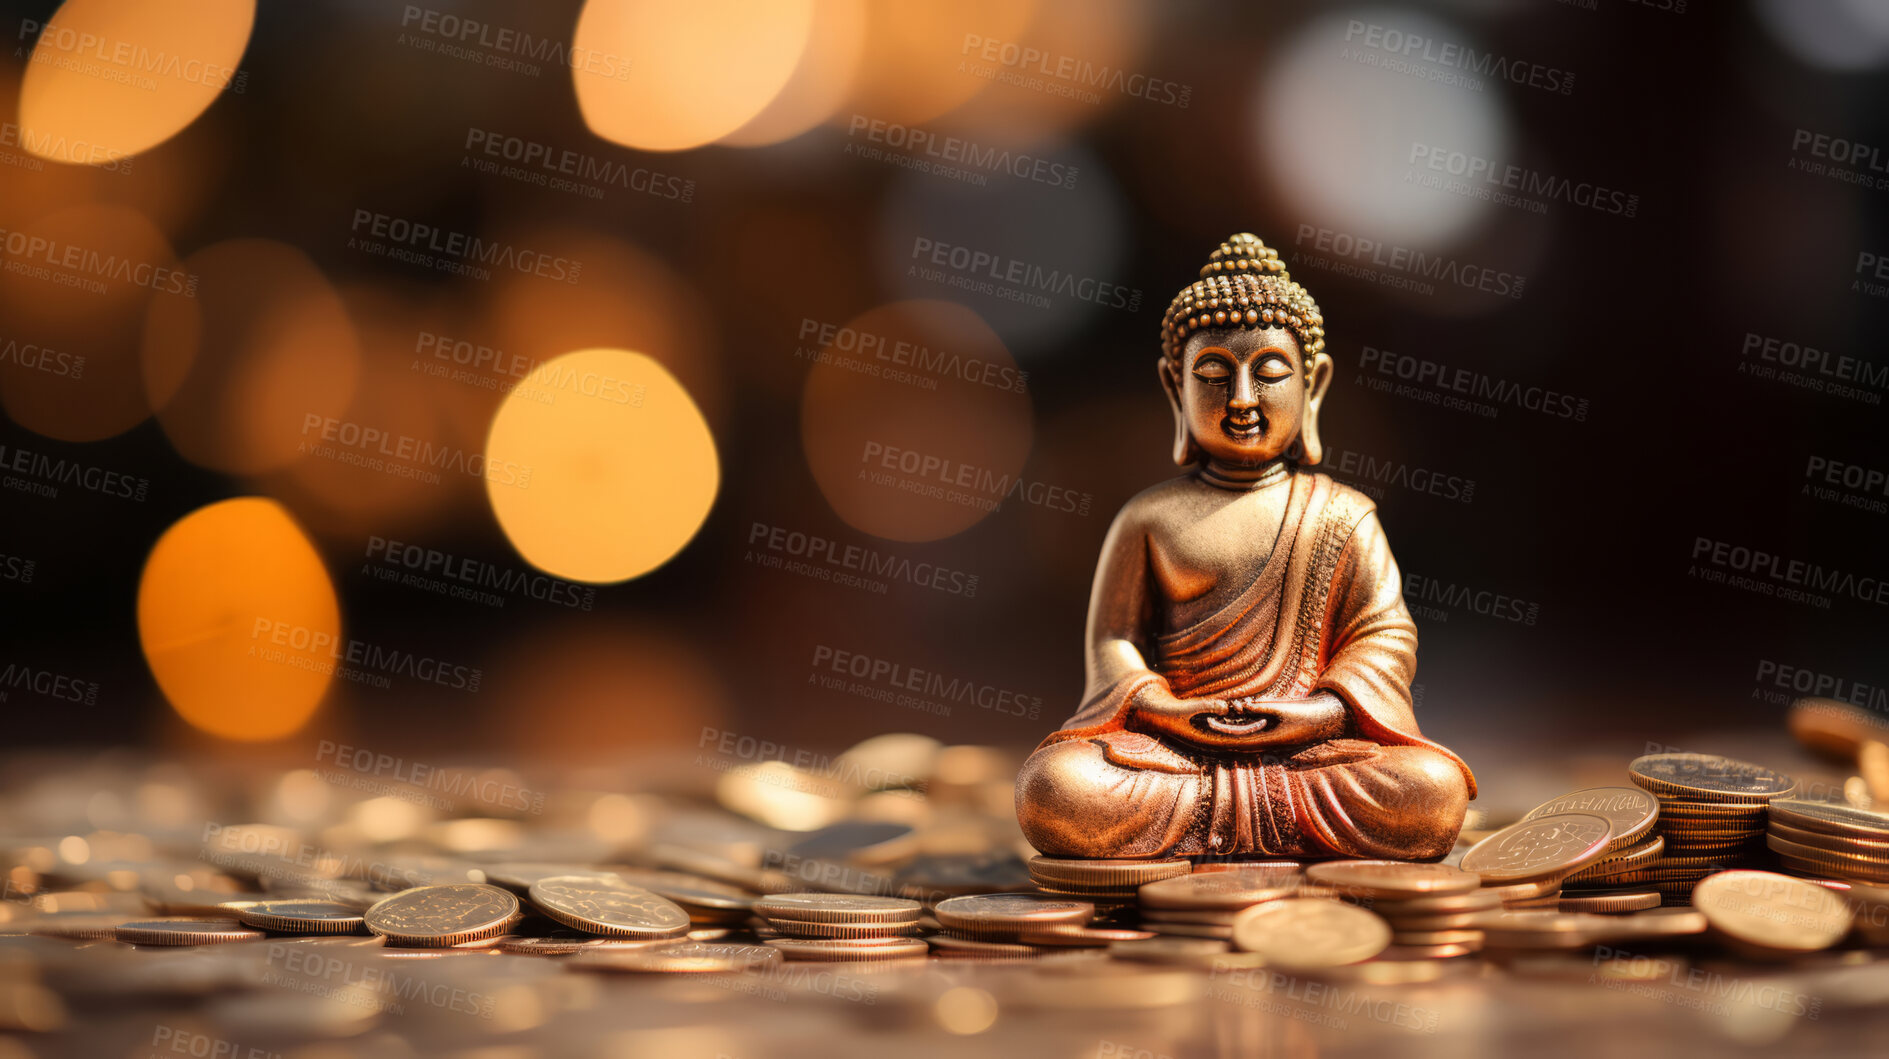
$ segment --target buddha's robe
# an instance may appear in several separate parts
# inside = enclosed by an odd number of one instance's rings
[[[1217,613],[1142,645],[1152,672],[1134,672],[1090,690],[1077,712],[1033,752],[1018,777],[1017,801],[1026,836],[1046,856],[1101,857],[1261,853],[1288,856],[1435,859],[1450,851],[1475,791],[1475,778],[1459,756],[1420,735],[1409,692],[1415,665],[1416,630],[1403,601],[1401,580],[1370,499],[1320,473],[1296,472],[1277,542],[1252,584]],[[1179,698],[1301,698],[1325,689],[1343,699],[1349,716],[1347,738],[1247,753],[1210,750],[1126,728],[1130,702],[1146,683],[1162,679]]]

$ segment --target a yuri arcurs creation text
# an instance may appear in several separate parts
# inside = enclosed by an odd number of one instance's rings
[[[1175,417],[1175,460],[1190,471],[1131,498],[1110,528],[1096,571],[1087,626],[1085,698],[1075,714],[1032,753],[1018,779],[1017,810],[1024,835],[1047,856],[1099,858],[1242,854],[1437,859],[1452,849],[1476,787],[1461,758],[1421,735],[1411,706],[1417,634],[1402,597],[1400,575],[1370,499],[1312,469],[1323,455],[1316,418],[1333,374],[1321,314],[1307,292],[1289,276],[1276,252],[1244,232],[1223,243],[1166,312],[1158,371]]]

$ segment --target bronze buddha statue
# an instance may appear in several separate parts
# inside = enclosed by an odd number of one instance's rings
[[[1087,625],[1085,698],[1075,714],[1032,753],[1019,774],[1015,803],[1025,837],[1046,856],[1098,858],[1254,854],[1291,857],[1440,858],[1451,850],[1477,788],[1462,759],[1419,733],[1410,692],[1418,637],[1402,597],[1400,576],[1370,499],[1312,469],[1323,456],[1316,418],[1333,375],[1321,313],[1274,252],[1249,233],[1231,236],[1166,311],[1158,370],[1175,418],[1175,460],[1192,470],[1129,499],[1109,529],[1096,570]]]

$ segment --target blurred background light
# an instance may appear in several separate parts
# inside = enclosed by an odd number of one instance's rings
[[[255,0],[194,0],[185,4],[154,4],[137,0],[66,0],[40,31],[22,84],[19,119],[22,145],[32,154],[70,164],[101,164],[128,157],[158,145],[185,129],[243,74],[238,70],[256,16]]]
[[[1880,67],[1889,56],[1889,5],[1876,0],[1755,0],[1754,11],[1759,21],[1787,52],[1806,65],[1837,72],[1856,72]]]
[[[123,205],[81,204],[25,222],[7,232],[0,273],[0,347],[12,342],[15,352],[0,359],[0,401],[14,421],[45,436],[67,441],[95,441],[122,433],[145,419],[150,411],[137,364],[139,339],[147,307],[157,302],[188,301],[195,296],[194,281],[176,261],[168,239],[141,213]]]
[[[612,349],[591,349],[570,353],[545,363],[506,398],[493,419],[486,451],[488,466],[512,464],[529,469],[529,479],[515,484],[488,475],[486,491],[501,528],[522,557],[544,571],[572,580],[606,584],[635,577],[661,566],[687,544],[706,518],[719,487],[720,468],[710,430],[688,392],[659,362],[644,354]]]
[[[807,44],[788,82],[769,105],[745,124],[716,141],[727,146],[761,146],[789,140],[829,119],[842,104],[853,84],[866,34],[867,0],[816,0]]]
[[[256,474],[292,462],[306,439],[304,416],[337,417],[349,407],[360,371],[359,341],[341,298],[304,253],[283,243],[257,239],[237,239],[215,244],[188,257],[182,266],[199,279],[197,297],[155,299],[146,318],[142,352],[145,387],[164,431],[181,455],[199,465],[232,474]]]
[[[1007,488],[1020,476],[1032,442],[1032,412],[1026,383],[999,337],[974,311],[951,302],[916,299],[873,308],[836,330],[807,375],[801,405],[801,435],[809,468],[834,512],[858,530],[895,541],[927,541],[952,536],[981,521],[1007,498]]]
[[[1434,190],[1407,180],[1413,143],[1500,162],[1508,161],[1509,136],[1500,80],[1484,76],[1481,91],[1345,58],[1347,49],[1378,55],[1359,43],[1347,44],[1348,27],[1357,24],[1383,28],[1387,41],[1471,42],[1470,32],[1411,9],[1376,8],[1316,18],[1289,39],[1276,61],[1259,65],[1252,91],[1257,113],[1247,137],[1255,180],[1285,199],[1287,214],[1358,237],[1423,249],[1439,249],[1467,236],[1490,208],[1483,200]],[[1383,62],[1427,67],[1420,54],[1408,59],[1384,50]]]
[[[913,3],[902,0],[869,0],[867,34],[858,75],[845,111],[861,113],[869,118],[911,125],[927,123],[971,99],[993,82],[975,74],[966,52],[972,38],[1002,43],[1016,41],[1035,16],[1038,0],[965,0],[945,4]]]
[[[597,135],[622,145],[647,150],[676,151],[707,144],[738,129],[766,109],[789,82],[801,60],[814,21],[813,0],[780,0],[758,5],[736,0],[691,0],[685,4],[657,0],[588,0],[576,24],[573,55],[619,56],[617,61],[594,65],[577,58],[572,65],[578,103],[586,123]]]
[[[161,536],[146,562],[137,597],[138,633],[146,661],[166,698],[184,720],[210,734],[234,740],[271,740],[290,734],[309,720],[327,689],[336,660],[344,654],[338,601],[322,559],[286,509],[272,499],[244,497],[207,505],[177,521]]]

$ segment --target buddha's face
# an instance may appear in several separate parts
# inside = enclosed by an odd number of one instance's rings
[[[1284,456],[1301,433],[1330,375],[1329,359],[1320,356],[1309,373],[1296,337],[1283,328],[1199,330],[1189,338],[1177,363],[1169,362],[1167,378],[1182,424],[1209,459],[1225,464],[1247,466],[1265,464]]]

